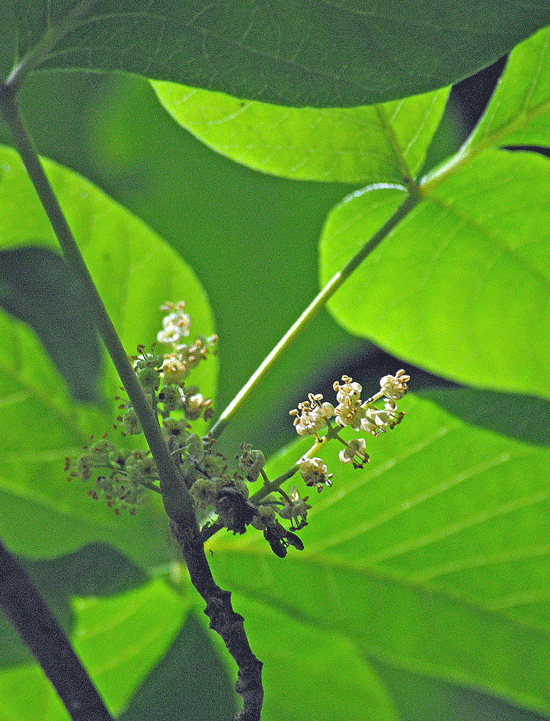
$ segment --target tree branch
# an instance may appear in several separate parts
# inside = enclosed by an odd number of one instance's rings
[[[174,536],[178,540],[193,583],[206,602],[206,613],[210,619],[210,627],[219,633],[239,668],[236,689],[243,699],[243,707],[233,721],[259,721],[263,699],[261,676],[262,663],[252,653],[244,629],[244,619],[232,609],[229,592],[224,591],[215,584],[206,557],[195,514],[192,498],[163,438],[157,417],[149,405],[110,318],[105,308],[43,168],[31,138],[20,115],[16,100],[16,87],[5,84],[0,86],[0,110],[12,133],[15,144],[55,232],[67,263],[80,279],[86,291],[99,333],[109,353],[140,422],[157,468],[164,507],[169,519]],[[96,721],[96,717],[89,715],[85,721]],[[97,721],[103,721],[103,717],[97,716]]]
[[[0,607],[17,630],[23,641],[33,654],[56,690],[73,721],[114,721],[98,692],[81,663],[59,623],[17,559],[0,543]]]
[[[231,594],[218,586],[214,580],[204,550],[204,545],[198,529],[192,534],[187,526],[179,526],[171,521],[171,531],[181,549],[193,584],[206,603],[205,613],[210,620],[210,627],[220,635],[238,667],[238,679],[236,685],[236,690],[243,700],[243,706],[232,721],[259,721],[263,702],[263,690],[261,674],[263,663],[252,653],[244,628],[244,618],[234,611],[231,602]]]

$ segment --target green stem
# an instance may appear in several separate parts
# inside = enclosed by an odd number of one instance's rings
[[[192,499],[168,450],[155,414],[149,405],[112,322],[99,295],[64,215],[43,168],[31,138],[19,114],[14,87],[6,84],[0,87],[0,110],[11,132],[16,147],[59,241],[65,260],[71,269],[79,278],[87,294],[97,328],[100,334],[138,417],[157,467],[165,509],[169,517],[178,524],[196,524]]]
[[[305,329],[327,302],[363,261],[411,211],[421,200],[422,196],[417,186],[411,184],[408,188],[409,194],[403,203],[395,212],[339,272],[335,274],[285,334],[226,408],[212,428],[210,432],[214,437],[218,437],[235,414],[260,382],[299,334]]]

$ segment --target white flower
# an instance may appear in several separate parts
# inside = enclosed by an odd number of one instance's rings
[[[384,376],[380,381],[380,386],[385,396],[390,399],[396,401],[402,398],[408,390],[407,383],[410,379],[403,369],[397,371],[396,376],[388,375]]]
[[[364,439],[360,438],[361,439],[354,439],[348,442],[345,448],[339,452],[339,458],[342,463],[352,463],[357,455],[363,463],[368,461],[368,456],[366,452],[366,443]]]
[[[345,385],[341,385],[337,380],[333,385],[334,390],[337,392],[337,397],[338,403],[343,404],[354,403],[360,400],[360,395],[363,387],[357,382],[353,382],[351,377],[345,375],[341,377]]]
[[[157,338],[158,342],[171,345],[177,345],[182,338],[188,336],[190,332],[191,322],[190,316],[184,312],[185,303],[181,301],[176,304],[168,303],[161,307],[162,310],[172,310],[173,312],[164,317],[162,322],[163,330],[158,333]]]
[[[386,399],[383,411],[369,406],[366,410],[364,419],[361,422],[361,429],[372,434],[377,437],[380,432],[384,432],[388,429],[393,429],[396,425],[400,423],[403,417],[403,412],[398,412],[396,403],[390,399]]]
[[[293,422],[298,434],[302,436],[315,434],[324,426],[327,419],[333,416],[335,411],[333,406],[329,403],[321,403],[322,398],[322,394],[310,394],[308,395],[309,400],[298,404],[298,409],[294,409],[289,412],[290,415],[296,416]]]
[[[292,525],[296,524],[296,530],[297,530],[307,525],[307,511],[312,507],[306,503],[309,497],[301,498],[296,487],[293,487],[289,493],[290,503],[286,503],[283,508],[279,510],[279,514],[282,518],[292,520]]]
[[[327,466],[321,458],[315,457],[310,459],[307,458],[303,459],[300,468],[300,473],[307,486],[316,486],[319,493],[322,489],[323,485],[330,487],[332,484],[331,480],[334,474],[329,474]]]
[[[165,383],[182,383],[189,373],[188,368],[185,362],[184,362],[178,357],[176,353],[165,355],[161,370],[163,378]]]

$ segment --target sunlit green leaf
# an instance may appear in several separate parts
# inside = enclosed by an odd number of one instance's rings
[[[514,49],[492,99],[482,119],[468,143],[467,148],[474,151],[480,146],[495,145],[537,145],[548,146],[550,142],[550,29],[546,28]]]
[[[235,607],[246,617],[246,629],[254,649],[264,663],[263,676],[265,695],[263,716],[268,721],[288,721],[299,718],[305,721],[339,721],[344,718],[356,721],[399,721],[397,715],[383,683],[367,661],[362,658],[353,640],[331,629],[322,628],[281,605],[265,603],[262,595],[256,597],[246,588],[243,593],[235,594]],[[275,563],[270,570],[266,564],[265,571],[276,576],[286,572],[276,562],[287,563],[273,556]],[[314,605],[318,596],[313,588],[311,598]]]
[[[134,517],[122,514],[118,517],[104,505],[86,497],[86,487],[80,481],[66,482],[65,458],[78,456],[91,434],[99,436],[108,430],[113,441],[121,435],[111,429],[118,412],[115,397],[121,386],[110,366],[106,381],[104,409],[76,408],[68,396],[65,385],[30,329],[4,314],[0,318],[3,342],[0,354],[0,380],[2,451],[0,462],[0,502],[2,506],[2,533],[5,542],[14,550],[32,557],[47,557],[73,550],[96,539],[112,543],[142,564],[170,557],[166,518],[156,497]],[[46,163],[46,170],[107,307],[128,352],[135,353],[137,344],[154,342],[162,317],[159,307],[164,301],[185,299],[193,321],[192,332],[210,334],[214,326],[204,292],[190,269],[148,228],[82,178],[52,163]],[[0,187],[0,246],[12,248],[31,245],[55,248],[53,232],[17,156],[12,150],[2,149],[0,157],[2,172]],[[206,398],[213,393],[217,366],[213,357],[194,376]]]
[[[423,163],[426,150],[443,112],[448,92],[443,90],[377,106],[347,108],[290,108],[256,102],[246,102],[227,95],[157,81],[153,86],[163,105],[178,122],[215,150],[238,162],[263,172],[295,179],[360,183],[387,181],[402,182],[416,175]]]
[[[109,598],[76,598],[73,605],[76,618],[72,639],[76,651],[105,701],[113,713],[119,713],[127,704],[135,691],[169,648],[181,627],[187,607],[186,602],[160,580],[154,580],[144,587]]]
[[[149,579],[147,574],[110,546],[102,544],[90,544],[75,552],[52,560],[38,561],[20,560],[33,583],[56,617],[66,634],[70,635],[74,627],[75,617],[71,603],[74,596],[86,596],[101,597],[120,594],[132,588],[143,586]],[[33,656],[17,635],[7,618],[0,616],[0,666],[4,668],[31,662]]]
[[[51,684],[37,664],[27,664],[4,670],[0,674],[0,721],[27,721],[32,718],[36,721],[68,721],[70,717]]]
[[[427,399],[409,397],[400,402],[407,415],[396,429],[366,443],[372,462],[362,471],[340,464],[331,443],[320,453],[334,474],[333,487],[312,498],[309,525],[299,533],[306,547],[302,553],[291,548],[284,561],[273,555],[259,532],[236,538],[226,535],[213,540],[213,563],[222,582],[262,603],[268,618],[262,625],[278,624],[281,612],[306,627],[338,634],[360,649],[367,658],[482,689],[525,707],[549,713],[550,618],[548,611],[550,490],[547,481],[550,447],[530,444],[476,426],[477,419],[486,417],[485,397],[476,402],[476,391],[460,390],[430,394]],[[307,439],[288,449],[269,468],[270,478],[290,467],[309,446]],[[449,408],[471,409],[467,422],[437,406],[443,395]],[[288,641],[286,635],[273,633],[269,643],[281,653]],[[294,664],[286,654],[288,675],[304,674],[298,655]],[[325,692],[330,695],[332,663],[326,660]],[[522,399],[517,397],[517,412],[520,417]]]
[[[167,653],[147,678],[132,700],[131,704],[121,717],[121,721],[157,721],[160,717],[173,721],[228,721],[236,712],[238,703],[233,684],[228,677],[230,670],[214,646],[215,635],[207,628],[200,624],[194,613],[190,613],[177,637]],[[175,679],[183,679],[183,683],[176,683]]]
[[[547,324],[538,322],[550,302],[550,249],[547,230],[550,223],[550,165],[546,159],[530,154],[487,150],[434,186],[427,185],[425,198],[359,268],[328,304],[337,319],[351,332],[369,338],[397,356],[461,383],[549,397],[545,376],[549,369],[550,330]],[[349,197],[329,217],[324,230],[321,249],[322,283],[326,282],[366,241],[402,200],[404,194],[396,190],[373,190]]]
[[[48,54],[43,69],[123,70],[159,80],[167,80],[232,94],[237,97],[291,105],[339,106],[372,104],[433,90],[462,78],[497,59],[523,39],[550,22],[550,10],[546,4],[530,0],[519,5],[513,2],[472,4],[464,0],[417,0],[383,5],[367,0],[342,0],[336,5],[330,2],[312,4],[309,0],[282,0],[273,5],[259,6],[255,0],[224,1],[206,5],[200,1],[156,0],[144,3],[139,0],[98,0],[87,16]],[[82,3],[15,0],[19,56],[35,48],[50,25],[62,22],[74,4],[78,10]]]

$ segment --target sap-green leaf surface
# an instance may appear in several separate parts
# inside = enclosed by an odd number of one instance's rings
[[[81,597],[72,600],[76,621],[71,640],[77,653],[112,714],[117,715],[126,707],[136,690],[170,647],[180,628],[190,605],[159,579],[148,582],[145,586],[109,598]],[[65,721],[70,718],[38,665],[28,664],[5,669],[0,674],[0,719],[14,721],[31,718],[35,721]]]
[[[55,616],[65,632],[69,637],[74,627],[75,617],[71,604],[74,596],[87,596],[100,597],[119,595],[128,590],[145,585],[149,580],[149,576],[142,570],[110,546],[103,544],[89,544],[78,551],[52,560],[40,561],[31,561],[20,559],[32,582]],[[0,615],[0,668],[11,667],[31,662],[34,658],[6,617]]]
[[[372,461],[363,471],[341,465],[337,458],[338,449],[329,445],[320,452],[334,475],[332,488],[310,499],[309,525],[299,533],[306,547],[302,553],[291,548],[284,561],[273,555],[261,535],[240,538],[222,537],[213,540],[213,563],[221,582],[263,604],[276,624],[281,612],[304,626],[340,635],[369,657],[428,676],[435,676],[491,692],[521,706],[550,714],[550,617],[547,600],[550,593],[550,491],[548,483],[549,446],[537,446],[475,426],[478,417],[486,417],[485,398],[476,404],[476,391],[458,390],[430,394],[426,399],[408,397],[399,403],[407,415],[396,429],[366,443]],[[267,468],[271,478],[290,467],[309,446],[307,439],[290,448]],[[307,686],[307,668],[286,654],[288,676],[300,676]],[[468,423],[437,405],[443,395],[449,408],[471,408]],[[333,663],[327,659],[324,693],[331,693]],[[272,642],[273,650],[292,646],[283,632]],[[521,401],[518,397],[517,412],[521,416]]]
[[[294,179],[358,183],[381,182],[401,182],[416,175],[424,162],[426,150],[437,127],[444,109],[448,93],[447,89],[375,106],[348,108],[291,108],[257,102],[246,102],[230,96],[164,82],[154,82],[153,86],[161,102],[176,121],[218,152],[242,164],[263,172]]]
[[[155,579],[144,586],[111,598],[75,598],[74,603],[76,622],[72,635],[72,640],[76,651],[112,713],[117,714],[126,706],[132,695],[169,648],[178,633],[190,604],[159,579]]]
[[[285,614],[285,604],[264,603],[264,598],[246,589],[234,595],[234,605],[245,618],[247,633],[253,650],[264,663],[262,679],[265,693],[262,717],[266,721],[290,721],[298,718],[304,721],[339,721],[346,718],[355,721],[400,721],[383,683],[367,661],[362,656],[353,640],[344,634],[320,627],[291,612]],[[279,567],[276,563],[271,569],[275,576],[286,576],[285,559]]]
[[[550,327],[547,320],[550,297],[550,245],[547,230],[550,224],[550,165],[547,159],[531,154],[488,150],[448,175],[438,184],[428,185],[424,199],[355,272],[328,304],[333,315],[351,332],[371,339],[393,354],[453,380],[482,387],[550,397],[545,375],[550,371]],[[399,204],[405,195],[397,190],[371,190],[351,196],[330,215],[323,233],[321,252],[323,284],[342,267]]]
[[[542,30],[530,39],[520,44],[511,54],[505,70],[482,119],[466,146],[465,152],[475,151],[482,147],[501,145],[533,145],[546,146],[550,145],[550,28]]]
[[[3,340],[0,356],[0,389],[2,449],[0,460],[0,498],[3,538],[12,550],[35,558],[55,556],[96,540],[113,544],[142,566],[169,557],[167,522],[156,497],[134,517],[122,514],[118,517],[104,505],[86,497],[86,486],[79,481],[65,482],[65,456],[76,457],[92,433],[98,436],[111,429],[111,436],[121,438],[111,427],[118,413],[114,398],[121,386],[110,366],[104,388],[105,402],[104,411],[76,406],[70,401],[64,383],[29,328],[3,313],[0,317],[0,330]],[[212,317],[203,290],[190,269],[150,229],[79,176],[48,161],[45,169],[87,262],[100,293],[128,352],[135,352],[137,344],[154,342],[162,317],[159,307],[165,300],[185,299],[194,322],[192,330],[208,334],[213,331]],[[0,246],[12,248],[33,245],[56,247],[53,232],[16,154],[10,149],[0,149]],[[196,380],[207,397],[213,393],[217,367],[215,357],[197,369]]]
[[[255,0],[223,0],[207,4],[199,0],[182,3],[177,0],[98,0],[84,19],[49,52],[42,69],[123,70],[159,80],[167,80],[227,93],[236,97],[297,106],[329,106],[366,105],[418,94],[450,84],[489,64],[550,21],[550,7],[539,0],[528,0],[520,5],[511,1],[473,4],[464,0],[412,0],[382,4],[368,0],[313,3],[309,0],[282,0],[274,4],[259,3]],[[44,0],[14,0],[18,23],[16,30],[20,56],[36,47],[50,26],[65,22],[69,10],[85,5],[69,0],[52,4]]]
[[[31,719],[35,721],[69,721],[70,717],[51,684],[45,676],[41,668],[36,664],[26,664],[3,670],[0,674],[0,700],[1,704],[0,715],[1,721],[27,721]]]

